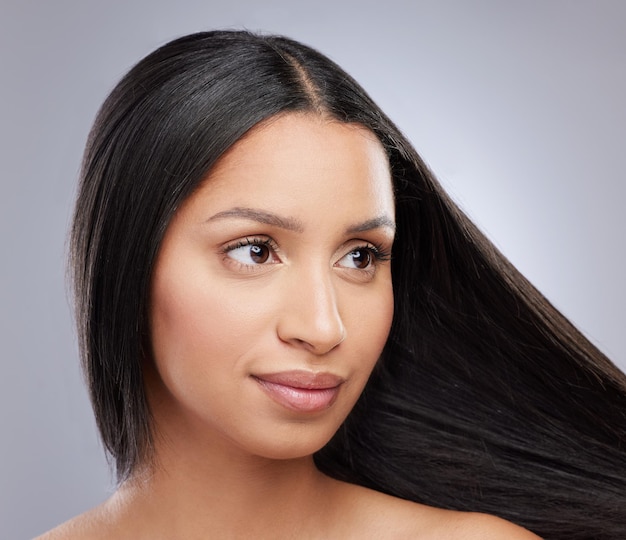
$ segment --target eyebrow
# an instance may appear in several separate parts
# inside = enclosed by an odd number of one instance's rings
[[[363,232],[383,227],[388,228],[393,232],[395,232],[395,223],[393,219],[386,215],[384,215],[371,219],[365,221],[348,227],[347,232],[349,234],[351,234],[359,232]]]
[[[285,218],[272,213],[257,209],[241,207],[237,207],[220,212],[210,217],[207,221],[212,221],[227,218],[234,218],[245,219],[269,225],[296,232],[303,232],[304,226],[300,220],[293,218]]]
[[[302,222],[296,218],[279,216],[273,213],[258,209],[243,207],[235,207],[228,210],[219,212],[210,217],[207,221],[213,221],[228,218],[234,218],[250,220],[284,229],[290,231],[301,233],[305,230]],[[385,214],[350,226],[345,230],[349,234],[363,232],[383,227],[388,228],[395,232],[395,221]]]

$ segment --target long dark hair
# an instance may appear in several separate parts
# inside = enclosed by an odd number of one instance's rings
[[[167,44],[138,63],[118,84],[99,111],[86,148],[71,238],[71,258],[81,354],[98,425],[106,450],[114,458],[119,480],[128,477],[152,452],[151,418],[143,387],[142,360],[146,358],[148,292],[153,265],[164,232],[177,207],[195,190],[219,157],[257,123],[281,112],[304,111],[326,115],[339,121],[362,124],[376,134],[388,154],[396,194],[397,230],[392,267],[396,310],[389,341],[361,399],[334,438],[315,457],[318,467],[330,475],[393,495],[439,507],[496,514],[524,526],[547,538],[626,538],[626,377],[537,292],[507,261],[449,199],[407,140],[353,79],[322,54],[289,39],[237,31],[218,31],[190,35]]]

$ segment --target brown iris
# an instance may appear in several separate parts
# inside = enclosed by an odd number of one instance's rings
[[[265,245],[250,245],[250,256],[251,260],[258,264],[263,264],[269,259],[270,255],[270,248]]]
[[[361,269],[366,269],[371,263],[371,253],[367,250],[354,250],[351,254],[356,268]]]

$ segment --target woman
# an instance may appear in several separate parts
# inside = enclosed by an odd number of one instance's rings
[[[348,75],[321,54],[288,39],[240,32],[208,32],[175,40],[145,58],[118,84],[101,109],[87,145],[72,234],[72,260],[81,350],[99,428],[121,484],[110,501],[48,534],[50,538],[204,538],[208,537],[299,538],[536,538],[524,527],[545,538],[623,538],[626,533],[626,378],[526,282],[448,199],[407,140]]]

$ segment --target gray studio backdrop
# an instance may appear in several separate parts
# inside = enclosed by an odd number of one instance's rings
[[[28,538],[102,501],[113,488],[79,372],[72,321],[64,283],[65,240],[82,147],[97,108],[116,80],[138,59],[171,38],[202,29],[231,27],[285,33],[323,50],[353,74],[401,127],[455,198],[517,266],[604,351],[625,369],[626,349],[623,338],[626,291],[624,152],[626,140],[626,32],[626,2],[561,0],[487,1],[275,1],[147,0],[2,0],[0,4],[0,225],[0,319],[2,371],[0,377],[0,539]]]

